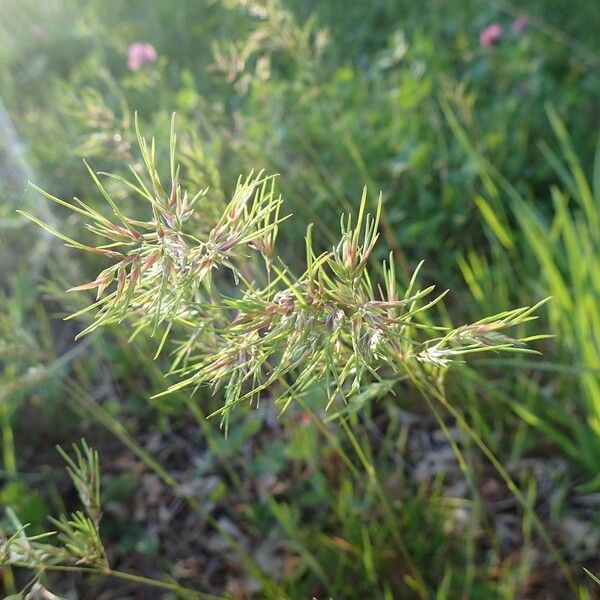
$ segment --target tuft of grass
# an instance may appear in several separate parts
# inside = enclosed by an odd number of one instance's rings
[[[558,145],[557,151],[545,143],[540,143],[540,150],[555,173],[559,183],[550,187],[547,205],[541,206],[509,182],[475,147],[447,104],[447,114],[465,150],[477,169],[485,188],[482,214],[497,242],[511,254],[502,257],[497,251],[493,266],[502,268],[507,275],[522,282],[520,297],[542,294],[552,296],[553,300],[548,306],[548,331],[560,342],[550,347],[552,354],[549,362],[538,366],[556,374],[558,389],[570,398],[564,404],[551,397],[545,397],[536,402],[535,412],[523,405],[513,403],[513,409],[525,422],[545,433],[577,463],[585,466],[592,479],[588,483],[591,489],[600,485],[597,472],[600,461],[600,296],[600,178],[600,143],[597,147],[591,180],[587,176],[576,153],[564,123],[551,105],[547,106],[548,117]],[[476,280],[482,272],[489,274],[492,265],[482,267],[472,255],[468,261],[462,260],[462,270],[480,304],[486,303]],[[580,400],[572,400],[565,390],[572,389],[572,378],[576,379]],[[510,261],[510,268],[500,267],[503,261]],[[511,230],[509,245],[504,239]],[[585,412],[585,420],[579,417],[581,411]],[[503,196],[510,201],[503,204]],[[533,279],[531,273],[540,274]]]

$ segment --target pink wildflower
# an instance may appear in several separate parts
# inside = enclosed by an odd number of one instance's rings
[[[138,71],[143,65],[155,62],[157,58],[157,53],[155,49],[151,44],[147,43],[136,42],[130,45],[128,51],[128,59],[127,66],[132,71]]]
[[[530,25],[530,21],[528,16],[523,14],[518,17],[513,21],[512,25],[512,29],[514,33],[518,35],[523,33]]]
[[[480,34],[480,44],[485,48],[490,48],[494,46],[499,40],[503,33],[503,27],[498,23],[492,23],[482,30]]]
[[[32,32],[33,36],[39,39],[41,39],[45,37],[45,30],[43,26],[39,25],[36,25],[32,27]]]

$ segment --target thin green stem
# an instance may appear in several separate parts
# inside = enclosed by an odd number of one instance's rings
[[[427,586],[412,559],[398,529],[398,521],[394,513],[390,502],[377,477],[375,467],[367,457],[352,429],[349,426],[344,417],[340,417],[339,421],[366,472],[370,483],[380,500],[390,532],[410,572],[421,598],[426,599],[430,596]]]
[[[573,593],[578,594],[577,587],[570,570],[568,566],[552,541],[538,515],[524,496],[506,469],[477,433],[469,425],[461,413],[448,402],[442,384],[434,386],[430,384],[425,387],[424,382],[415,380],[417,387],[428,402],[433,396],[450,414],[458,424],[469,436],[486,457],[503,480],[508,488],[524,511],[530,518],[539,535],[562,572]]]
[[[106,577],[112,577],[143,585],[167,590],[175,592],[187,598],[192,598],[202,600],[223,600],[228,597],[222,596],[217,596],[182,586],[176,583],[164,581],[108,568],[102,568],[84,567],[64,565],[45,565],[39,569],[40,572],[49,571],[71,572],[76,573],[100,575]],[[22,568],[33,568],[28,563],[18,562],[14,562],[13,565]]]
[[[14,438],[12,427],[10,405],[7,396],[3,396],[0,400],[0,428],[2,432],[3,461],[4,465],[4,470],[11,476],[15,476],[17,472]]]

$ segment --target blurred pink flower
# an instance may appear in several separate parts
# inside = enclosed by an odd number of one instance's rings
[[[127,66],[132,71],[138,71],[143,65],[155,62],[157,58],[157,53],[154,47],[148,43],[135,42],[129,46],[128,53],[128,59]]]
[[[483,47],[487,48],[491,48],[498,42],[501,37],[503,33],[503,27],[498,23],[492,23],[482,30],[480,34],[480,43]]]
[[[518,17],[513,21],[512,26],[513,32],[516,34],[521,34],[529,27],[530,23],[529,17],[524,14]]]
[[[32,27],[32,32],[33,36],[39,39],[45,37],[45,30],[43,26],[39,25],[36,25]]]

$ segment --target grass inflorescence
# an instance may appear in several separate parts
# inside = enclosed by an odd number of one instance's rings
[[[92,169],[87,166],[98,190],[113,211],[113,221],[77,198],[71,204],[43,191],[45,196],[85,218],[85,227],[108,242],[91,247],[63,235],[28,213],[22,213],[76,249],[99,254],[112,262],[93,281],[73,287],[70,291],[96,290],[96,301],[71,317],[80,317],[92,310],[94,320],[79,335],[90,333],[104,324],[133,321],[134,334],[146,328],[161,335],[160,350],[171,332],[177,339],[171,371],[181,379],[163,393],[205,385],[224,390],[224,406],[218,411],[226,424],[230,409],[239,402],[258,400],[261,393],[282,381],[289,381],[277,399],[284,410],[295,397],[317,381],[325,381],[330,403],[359,393],[367,381],[385,381],[417,370],[426,373],[446,367],[467,354],[493,351],[532,352],[525,343],[540,336],[516,339],[504,331],[533,319],[540,304],[502,313],[453,329],[425,324],[422,316],[441,301],[447,292],[434,295],[434,286],[418,287],[418,266],[405,290],[398,290],[393,253],[380,265],[381,281],[372,276],[382,205],[380,197],[374,215],[369,213],[366,187],[362,195],[356,220],[351,215],[341,216],[341,239],[331,250],[319,253],[314,247],[312,226],[307,229],[305,251],[306,270],[297,276],[277,252],[276,241],[283,201],[275,187],[275,178],[261,173],[238,179],[231,201],[224,206],[219,217],[211,224],[196,207],[198,200],[211,194],[207,188],[189,194],[179,185],[179,166],[175,163],[176,137],[172,123],[170,151],[170,184],[163,186],[155,159],[155,142],[148,143],[138,131],[138,140],[146,172],[144,177],[132,169],[134,181],[118,177],[118,181],[146,203],[151,217],[145,221],[125,216]]]

